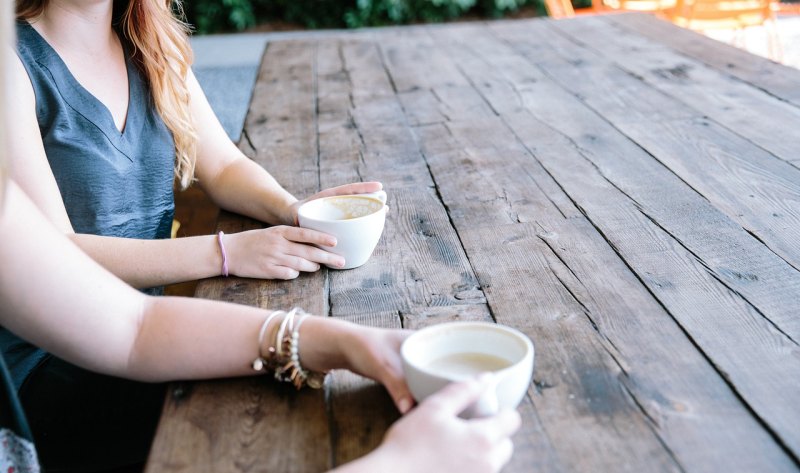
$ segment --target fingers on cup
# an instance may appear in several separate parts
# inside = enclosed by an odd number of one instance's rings
[[[507,409],[499,411],[499,413],[491,417],[472,420],[473,425],[480,426],[481,431],[485,432],[493,443],[506,439],[513,435],[519,428],[521,424],[521,419],[519,414],[516,410]]]
[[[320,265],[316,262],[300,256],[285,255],[283,263],[283,266],[299,271],[304,272],[315,272],[320,269]]]
[[[274,268],[274,274],[275,272],[274,278],[277,279],[288,280],[295,279],[300,275],[299,271],[293,268],[288,267],[284,266],[278,266]]]
[[[390,394],[398,410],[401,414],[405,414],[414,406],[413,397],[408,388],[403,377],[401,375],[400,377],[389,374],[383,382]]]
[[[485,390],[486,386],[476,379],[449,384],[423,401],[421,407],[438,411],[451,415],[457,415],[478,400],[481,395]]]
[[[332,235],[315,230],[299,227],[288,227],[289,229],[285,235],[286,238],[295,242],[332,247],[337,245],[337,239]]]

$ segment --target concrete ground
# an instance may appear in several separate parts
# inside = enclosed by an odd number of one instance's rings
[[[193,37],[191,41],[195,56],[194,71],[213,108],[229,136],[235,141],[239,140],[245,116],[257,75],[259,64],[267,42],[267,34],[235,34],[233,35],[214,35]]]
[[[328,34],[324,31],[298,31],[292,32],[196,36],[191,40],[195,55],[194,70],[212,106],[226,131],[235,142],[239,140],[261,58],[267,43],[271,40],[298,38]],[[780,16],[777,22],[778,37],[781,45],[782,56],[772,58],[787,65],[800,69],[800,15]],[[755,54],[769,57],[768,51],[767,30],[762,27],[755,27],[738,34],[731,31],[712,31],[707,34],[714,38],[746,49]]]

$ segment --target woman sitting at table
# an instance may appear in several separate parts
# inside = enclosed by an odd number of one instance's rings
[[[287,279],[297,277],[300,271],[317,271],[321,264],[344,265],[342,258],[313,246],[336,244],[332,236],[294,226],[299,200],[283,189],[267,171],[242,155],[220,126],[189,66],[191,57],[185,26],[172,16],[173,3],[167,0],[17,0],[17,54],[2,71],[10,75],[13,93],[7,107],[15,112],[8,136],[12,177],[49,220],[87,254],[127,283],[156,295],[161,285],[222,274],[222,251],[227,250],[227,271],[238,276]],[[57,359],[0,326],[0,347],[25,404],[36,407],[29,412],[35,430],[45,433],[80,420],[80,409],[63,408],[81,403],[89,408],[116,391],[128,395],[127,414],[134,419],[161,401],[161,392],[152,386],[111,381]],[[195,180],[219,206],[278,226],[228,235],[169,239],[174,208],[173,185],[175,178],[184,189]],[[357,183],[326,190],[305,200],[327,195],[372,192],[381,189],[380,183]],[[50,399],[56,390],[64,406],[55,406]]]
[[[513,449],[510,437],[519,427],[520,419],[516,411],[503,411],[493,417],[463,421],[456,415],[476,400],[492,382],[474,380],[450,385],[412,410],[412,400],[403,377],[398,348],[409,332],[371,328],[329,318],[309,316],[297,311],[270,311],[209,300],[148,296],[131,288],[87,256],[52,225],[13,181],[7,181],[5,165],[9,95],[5,86],[7,56],[14,54],[3,43],[10,34],[10,4],[0,3],[0,131],[0,260],[0,325],[53,353],[46,360],[67,360],[74,371],[99,372],[96,378],[117,381],[95,383],[101,388],[88,399],[73,399],[64,391],[41,392],[32,406],[23,402],[23,407],[34,421],[31,435],[1,354],[0,367],[0,471],[39,472],[36,447],[48,471],[99,471],[143,460],[150,438],[139,438],[134,434],[150,434],[161,403],[151,404],[139,419],[119,415],[137,397],[124,389],[105,389],[122,383],[121,377],[139,380],[126,386],[135,392],[143,385],[167,380],[238,376],[271,372],[297,386],[318,381],[325,371],[344,368],[384,383],[403,417],[391,428],[380,446],[368,455],[338,469],[353,472],[393,471],[397,472],[440,471],[478,472],[497,471],[510,459]],[[41,407],[66,424],[44,434],[36,429]],[[87,406],[89,400],[103,406]],[[122,417],[127,423],[114,425]]]
[[[222,274],[221,246],[227,250],[230,273],[244,277],[287,279],[318,270],[321,264],[344,265],[342,257],[313,246],[335,244],[333,236],[296,227],[297,209],[302,202],[285,190],[266,170],[242,154],[223,131],[189,66],[192,58],[185,26],[173,16],[173,0],[16,0],[18,56],[10,61],[14,92],[10,106],[16,112],[11,127],[12,177],[54,224],[65,233],[87,254],[134,287],[147,288]],[[195,181],[221,207],[277,226],[225,236],[220,242],[215,235],[169,240],[174,208],[173,184],[176,180],[183,190]],[[304,200],[335,194],[367,193],[380,190],[382,184],[368,181],[329,189]]]

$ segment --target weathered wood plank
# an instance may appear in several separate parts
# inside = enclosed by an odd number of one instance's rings
[[[576,144],[576,138],[579,134],[575,133],[568,137],[558,136],[555,138],[547,135],[556,131],[554,130],[548,130],[546,126],[542,124],[542,129],[532,135],[529,129],[518,130],[518,134],[526,137],[523,139],[530,148],[535,148],[537,151],[543,149],[548,151],[552,151],[552,166],[557,167],[562,171],[557,177],[557,181],[560,183],[564,180],[581,181],[580,176],[585,175],[585,170],[578,171],[574,169],[563,169],[566,165],[565,160],[564,151],[571,151],[574,155]],[[562,96],[564,94],[559,94],[557,89],[550,86],[538,90],[534,89],[522,92],[526,98],[526,103],[534,103],[539,104],[537,110],[541,111],[543,119],[547,121],[550,126],[557,127],[564,123],[568,123],[572,121],[578,121],[574,117],[583,115],[590,112],[589,110],[581,111],[579,106],[570,107],[570,102],[575,103],[575,99],[569,100],[564,100]],[[474,44],[484,48],[478,56],[490,59],[504,55],[496,49],[491,49],[491,55],[487,52],[490,48],[480,35],[475,31],[470,31],[466,28],[467,33],[462,36],[463,40],[457,45],[464,50],[469,50],[469,45]],[[530,69],[530,64],[517,63],[517,67],[511,67],[510,61],[505,61],[505,67],[501,68],[496,65],[492,62],[487,66],[482,67],[478,66],[468,68],[469,71],[502,71],[503,75],[514,77],[515,72]],[[680,434],[673,439],[679,442],[681,448],[676,450],[682,454],[703,465],[703,469],[707,470],[716,468],[717,464],[710,463],[700,458],[697,458],[697,451],[691,443],[682,443],[683,438]],[[727,459],[736,458],[740,460],[746,459],[748,455],[741,456],[741,450],[735,445],[727,443],[728,439],[720,441],[721,449],[716,456]],[[784,455],[776,445],[772,444],[772,450],[777,452],[778,461],[769,458],[764,466],[770,466],[774,460],[779,465],[794,467],[793,462]],[[749,413],[735,400],[735,395],[728,390],[728,398],[731,403],[733,410],[740,409],[740,418],[748,419]],[[706,430],[704,426],[700,428],[704,434],[695,431],[694,435],[704,435],[712,437],[717,436],[716,426]],[[610,127],[605,128],[595,129],[594,133],[601,135],[620,135]],[[625,217],[631,221],[640,220],[648,225],[652,225],[644,219],[638,210],[634,209],[636,214],[632,216],[636,218]],[[771,442],[763,431],[756,434],[760,439],[763,445],[765,438],[768,446]],[[480,78],[473,81],[473,83],[483,83],[491,80],[484,73]],[[608,204],[612,202],[608,198],[598,199],[596,195],[593,201]],[[622,222],[626,220],[620,216],[616,216],[613,218],[607,218],[611,222]],[[462,57],[458,56],[455,49],[451,49],[451,56],[463,63]],[[508,118],[509,122],[515,123],[519,123],[520,119],[513,115]],[[740,468],[743,464],[739,461],[733,461],[730,465]],[[702,402],[704,398],[695,392],[694,395],[697,400]],[[725,422],[724,418],[719,417],[715,417],[715,421]],[[699,266],[694,269],[699,270],[705,273],[705,269]],[[706,382],[704,377],[696,378],[702,383]],[[769,325],[763,328],[767,334],[770,330]],[[760,450],[750,450],[749,455],[751,455]],[[559,108],[563,110],[563,113],[553,112]],[[578,201],[578,205],[583,209],[583,202]],[[716,282],[711,278],[710,283],[716,286]],[[785,341],[778,340],[778,342],[786,346]],[[530,29],[526,29],[526,34],[531,35]],[[744,304],[745,314],[749,308]],[[772,355],[779,355],[780,349],[777,353],[772,353]],[[660,239],[669,238],[662,235]],[[718,288],[723,290],[723,294],[727,291],[723,288]],[[675,446],[671,445],[674,451],[676,451]],[[547,82],[544,77],[541,82]],[[694,260],[690,255],[688,260]],[[563,156],[556,156],[560,152]],[[685,190],[693,194],[690,189]],[[687,385],[691,385],[691,383],[683,382]],[[713,413],[716,409],[709,409]],[[547,98],[554,97],[552,101]],[[583,127],[584,132],[588,127]],[[792,389],[788,385],[786,389]],[[632,359],[637,359],[637,357],[632,357]],[[628,344],[632,343],[629,339]],[[638,240],[641,241],[641,235]],[[791,347],[791,343],[787,346]],[[717,383],[721,383],[720,379]],[[727,447],[728,451],[724,451]],[[642,182],[649,182],[645,180]],[[692,426],[696,428],[699,426]]]
[[[789,419],[797,418],[797,404],[782,402],[783,393],[800,393],[800,364],[797,360],[798,345],[785,332],[781,332],[738,291],[720,283],[719,271],[731,271],[709,259],[716,258],[735,261],[748,266],[754,278],[741,278],[755,284],[763,277],[772,280],[763,287],[782,302],[772,302],[777,307],[791,307],[800,298],[797,288],[781,286],[775,274],[785,262],[761,267],[750,254],[742,254],[742,229],[726,226],[727,219],[716,218],[704,207],[707,203],[692,193],[675,189],[672,176],[649,158],[631,156],[621,149],[594,123],[583,124],[604,139],[596,140],[591,152],[585,149],[570,148],[567,138],[559,145],[542,144],[541,137],[553,134],[554,129],[539,120],[516,117],[512,125],[522,139],[538,146],[536,156],[633,269],[748,404],[793,451],[800,437],[797,424]],[[731,344],[730,340],[746,341],[747,350]],[[691,246],[702,246],[702,253],[694,252]],[[600,156],[612,156],[613,163],[606,162]],[[695,226],[688,236],[682,234],[691,225]]]
[[[536,235],[525,234],[532,224],[511,224],[496,228],[484,227],[460,230],[462,237],[497,322],[517,327],[533,340],[536,348],[535,385],[529,392],[544,430],[561,465],[568,471],[680,471],[681,467],[653,430],[648,419],[620,385],[619,378],[624,376],[622,368],[615,358],[615,350],[593,328],[585,309],[562,282],[545,255],[550,251]],[[546,467],[533,459],[533,464],[514,457],[510,471],[539,471]]]
[[[445,210],[437,196],[424,160],[414,140],[375,43],[362,41],[327,43],[318,49],[320,67],[318,76],[320,144],[320,180],[323,188],[354,181],[376,179],[385,180],[390,209],[383,236],[370,261],[353,271],[330,271],[329,303],[332,316],[380,327],[399,328],[402,323],[402,314],[429,313],[436,308],[446,306],[465,317],[491,318],[475,277]],[[334,373],[331,383],[330,408],[333,433],[333,462],[337,465],[361,456],[375,448],[381,440],[385,431],[398,415],[382,388],[356,376],[344,373]],[[471,302],[477,309],[468,309]]]
[[[246,118],[241,147],[253,160],[267,169],[287,190],[300,197],[307,196],[319,190],[319,184],[314,90],[315,84],[314,46],[298,41],[271,42],[266,49],[262,67],[254,89],[250,110]]]
[[[446,66],[451,63],[439,47],[427,51],[427,61],[438,64],[445,72],[432,68],[422,76],[408,77],[407,70],[421,66],[407,62],[414,56],[405,50],[425,49],[431,44],[441,45],[439,39],[420,34],[410,38],[403,37],[399,42],[386,42],[382,44],[385,57],[394,51],[394,61],[386,65],[392,76],[404,76],[404,82],[412,92],[405,93],[399,92],[409,123],[417,125],[414,130],[429,167],[436,177],[436,184],[446,206],[453,208],[453,204],[466,201],[474,206],[475,211],[468,211],[462,207],[456,212],[450,211],[450,217],[455,223],[466,218],[469,225],[495,225],[529,220],[537,215],[568,216],[580,214],[557,190],[557,186],[543,170],[534,166],[520,166],[520,162],[528,162],[526,153],[506,128],[496,126],[494,111],[457,68],[465,66]],[[455,147],[449,137],[457,132],[470,139]],[[419,97],[422,93],[436,97],[437,104],[432,112],[430,100]],[[462,85],[444,86],[450,93],[442,93],[440,85],[450,82]],[[487,204],[493,208],[493,212],[479,211],[487,209]],[[445,73],[458,76],[436,76]]]
[[[542,81],[540,93],[532,89],[523,93],[529,94],[528,109],[543,122],[550,125],[549,132],[541,131],[538,141],[522,135],[523,141],[535,151],[543,142],[564,140],[601,170],[603,175],[628,195],[642,195],[636,201],[647,208],[647,214],[667,228],[673,235],[706,263],[716,278],[740,294],[793,340],[800,340],[800,321],[788,301],[796,300],[800,284],[800,273],[785,262],[687,186],[634,142],[618,132],[607,119],[585,104],[583,95],[572,90],[573,85],[564,83],[571,67],[567,61],[552,54],[543,60],[541,50],[535,56],[522,43],[512,45],[531,62],[554,77],[548,81]],[[544,32],[534,29],[518,30],[510,28],[494,31],[511,44],[523,35],[527,38],[545,36],[547,25],[543,24]],[[567,42],[556,37],[551,39],[554,44]],[[755,273],[756,279],[742,276]],[[608,95],[623,94],[609,90]],[[524,114],[518,123],[525,123]],[[515,116],[509,123],[517,124]]]
[[[559,22],[552,25],[556,31],[566,34],[584,50],[593,51],[648,84],[674,98],[677,104],[684,104],[732,130],[785,161],[796,159],[800,141],[800,109],[749,84],[710,67],[701,62],[680,54],[666,44],[650,40],[617,25],[612,19],[597,17],[580,23],[568,22]]]
[[[795,86],[800,80],[800,71],[756,56],[746,51],[725,44],[689,30],[676,28],[668,22],[657,19],[649,15],[627,14],[608,18],[622,27],[634,31],[640,35],[668,45],[686,55],[697,59],[729,75],[736,77],[795,105],[800,107],[800,90]]]
[[[735,393],[715,371],[678,325],[673,322],[669,313],[652,294],[642,290],[642,283],[587,219],[571,219],[565,221],[537,222],[536,236],[544,241],[559,261],[550,262],[552,268],[559,268],[558,277],[584,307],[598,330],[617,351],[615,356],[624,370],[619,382],[653,422],[653,427],[664,440],[687,471],[796,471],[797,465],[759,424]],[[533,229],[526,229],[526,234],[533,234]]]
[[[736,194],[754,185],[735,173],[749,171],[766,193],[760,201],[779,200],[793,216],[791,194],[798,183],[766,160],[778,161],[761,150],[739,164],[735,150],[753,148],[722,127],[697,125],[697,108],[650,89],[656,83],[624,73],[594,52],[537,22],[399,29],[322,41],[272,43],[267,53],[241,147],[299,197],[344,182],[378,179],[387,184],[391,209],[385,235],[368,266],[344,272],[324,270],[285,284],[233,279],[202,282],[200,295],[259,306],[302,306],[311,311],[374,326],[415,328],[448,320],[492,320],[517,326],[532,337],[537,347],[535,383],[520,407],[524,427],[515,437],[517,451],[506,471],[796,471],[800,462],[798,416],[800,372],[797,339],[800,322],[792,313],[800,294],[797,272],[719,211],[731,212],[747,201]],[[264,379],[173,385],[147,471],[320,471],[371,451],[397,414],[382,387],[351,374],[333,373],[323,393],[276,386]],[[748,78],[778,97],[781,83],[737,60],[726,74]],[[667,154],[673,148],[684,154],[699,149],[720,174]],[[226,214],[220,224],[227,232],[255,228],[260,224]],[[642,40],[643,51],[631,50],[633,65],[650,65],[645,56],[661,47]],[[659,139],[634,120],[656,122],[668,139]],[[710,87],[716,73],[703,69],[697,79]],[[783,232],[763,217],[762,231]],[[570,69],[583,71],[582,82],[573,83]],[[692,172],[705,177],[688,187]],[[724,96],[712,95],[712,104],[719,107]],[[646,25],[648,20],[632,17],[631,24]]]
[[[388,31],[384,38],[391,39],[380,45],[395,88],[398,93],[409,92],[420,88],[425,89],[440,89],[450,87],[461,88],[469,85],[459,73],[457,67],[448,61],[439,61],[431,58],[431,54],[437,54],[437,46],[424,33],[422,28]]]
[[[298,472],[323,471],[329,468],[329,446],[327,424],[314,420],[326,418],[324,394],[321,390],[304,390],[299,392],[287,384],[274,382],[265,377],[249,379],[208,381],[193,383],[173,383],[170,388],[145,472],[200,472],[205,473],[267,471]],[[314,451],[297,449],[297,445],[315,445]]]
[[[344,42],[329,42],[320,48],[320,57],[323,62],[319,80],[319,106],[320,173],[326,180],[324,187],[328,187],[356,181],[377,180],[384,182],[388,186],[433,186],[425,162],[421,158],[413,136],[407,126],[405,117],[392,89],[385,71],[380,53],[374,42],[365,41],[348,41]],[[361,92],[356,88],[365,84],[379,84],[372,93]]]
[[[624,390],[613,387],[621,369],[583,313],[581,306],[545,264],[535,264],[545,246],[536,238],[519,243],[513,225],[475,226],[472,221],[482,221],[495,205],[490,200],[471,202],[465,210],[464,186],[492,188],[502,183],[515,172],[534,162],[500,119],[478,115],[460,115],[443,125],[421,127],[416,131],[444,199],[452,214],[466,217],[454,220],[498,322],[509,324],[522,329],[541,345],[549,348],[537,358],[537,379],[547,379],[541,384],[558,386],[544,402],[534,396],[537,415],[559,461],[569,470],[639,470],[643,468],[669,471],[681,468],[651,428],[646,417]],[[586,370],[589,365],[597,381],[592,388],[602,391],[601,400],[594,399],[615,412],[613,434],[597,419],[576,407],[576,393],[581,391],[580,380],[573,374]],[[465,167],[454,165],[463,149],[477,151],[470,155],[475,169],[484,170],[497,163],[497,175],[465,172]],[[531,194],[530,181],[506,183],[509,193]],[[515,458],[510,468],[525,471],[545,466]],[[504,161],[520,165],[503,174],[501,165]],[[444,187],[445,183],[461,174],[461,178],[453,187]],[[573,428],[579,424],[585,435],[575,437]],[[553,212],[553,216],[563,220],[564,214]],[[625,465],[620,466],[619,457],[626,458]],[[488,295],[493,290],[497,295],[493,298]],[[547,268],[544,275],[537,268]],[[403,64],[399,62],[395,66],[402,69]]]
[[[330,433],[324,391],[308,390],[297,392],[291,387],[261,379],[184,383],[171,385],[147,467],[146,472],[193,471],[217,471],[244,472],[257,468],[267,471],[321,471],[331,467]],[[314,104],[314,51],[300,43],[271,43],[266,52],[245,126],[245,137],[239,146],[274,175],[289,190],[302,195],[318,191],[319,181],[316,165],[316,136]],[[325,272],[304,275],[292,281],[269,281],[235,278],[215,278],[198,283],[196,296],[266,308],[288,308],[299,306],[312,313],[326,316]],[[261,223],[222,212],[218,229],[234,232],[263,227]],[[297,450],[296,445],[316,445],[313,450]],[[268,442],[269,449],[261,448],[264,441]]]
[[[796,268],[800,268],[800,248],[796,243],[800,238],[800,170],[780,160],[736,133],[753,138],[747,131],[760,127],[757,123],[766,122],[766,126],[756,138],[761,143],[786,143],[787,157],[794,157],[800,146],[800,109],[788,106],[740,82],[734,82],[718,74],[702,79],[701,65],[688,66],[680,85],[662,86],[657,78],[642,84],[636,98],[660,95],[651,85],[673,94],[672,108],[690,110],[681,100],[699,110],[694,118],[643,122],[631,118],[631,109],[641,110],[641,115],[650,114],[650,101],[642,100],[622,108],[611,98],[617,93],[613,90],[600,90],[580,85],[566,87],[632,140],[642,147],[733,220],[758,237],[762,242]],[[586,20],[578,30],[573,26],[553,26],[572,34],[572,50],[590,50],[581,41],[607,46],[615,62],[598,56],[578,66],[561,67],[555,64],[547,68],[561,84],[602,75],[633,86],[641,79],[634,79],[614,65],[621,63],[635,74],[648,74],[647,69],[655,64],[672,59],[667,48],[638,43],[645,52],[633,51],[627,46],[614,46],[614,32],[603,28],[606,22]],[[638,68],[632,66],[641,55],[649,65]],[[735,133],[706,118],[706,113],[719,120]],[[566,44],[562,53],[565,62],[569,59],[570,44]],[[780,140],[775,139],[777,129],[785,129]],[[626,42],[631,43],[635,38],[628,36]],[[726,104],[713,112],[720,102]]]

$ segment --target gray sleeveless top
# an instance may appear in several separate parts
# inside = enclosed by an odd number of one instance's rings
[[[117,129],[110,111],[95,97],[80,85],[57,53],[27,22],[19,21],[16,28],[18,37],[17,52],[30,78],[36,97],[36,112],[45,150],[74,230],[79,233],[142,239],[169,238],[174,209],[173,183],[174,147],[172,136],[156,109],[147,84],[128,54],[127,67],[129,86],[129,103],[126,124],[122,133]],[[17,388],[46,354],[2,328],[0,332],[0,345]],[[158,293],[157,289],[146,292]]]

